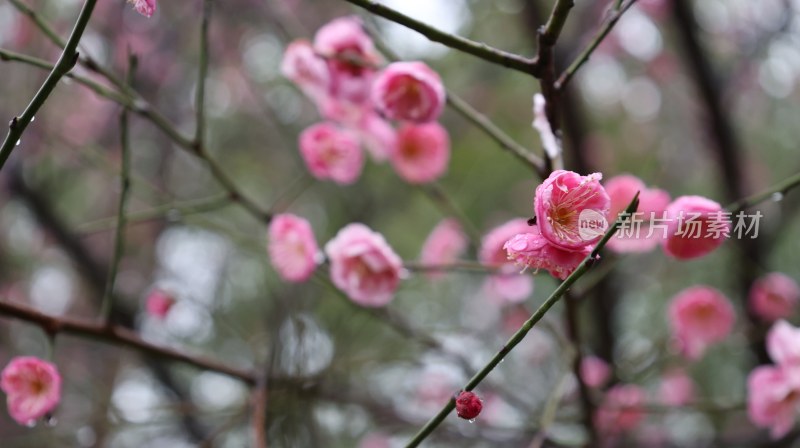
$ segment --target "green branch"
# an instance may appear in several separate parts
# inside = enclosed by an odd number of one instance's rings
[[[571,275],[563,282],[559,286],[516,332],[487,364],[469,380],[462,390],[469,391],[475,389],[502,360],[512,351],[515,346],[521,342],[536,323],[540,321],[551,307],[555,305],[577,280],[587,272],[596,261],[600,251],[605,245],[625,219],[638,209],[638,205],[638,192],[626,209],[626,214],[624,214],[609,228],[590,254],[586,257]],[[406,448],[412,448],[417,446],[435,430],[455,407],[455,396],[448,401],[448,402],[435,416],[431,418],[406,446]]]
[[[30,102],[21,116],[15,117],[9,122],[9,131],[0,149],[0,169],[1,171],[8,158],[20,141],[25,130],[61,79],[65,75],[73,68],[78,59],[77,46],[85,30],[94,8],[97,0],[87,0],[81,10],[71,34],[57,62],[43,84]]]

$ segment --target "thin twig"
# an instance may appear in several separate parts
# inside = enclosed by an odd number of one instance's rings
[[[256,380],[255,373],[249,370],[236,368],[225,363],[199,356],[191,355],[179,350],[154,344],[142,339],[133,331],[116,325],[109,326],[67,317],[56,317],[45,314],[23,305],[3,300],[0,304],[0,314],[32,323],[38,325],[48,334],[55,334],[62,333],[95,339],[112,344],[129,347],[154,356],[167,359],[186,363],[199,368],[224,374],[241,380],[250,385],[254,385]]]
[[[538,75],[539,65],[536,59],[523,57],[519,55],[494,48],[484,43],[477,42],[439,30],[372,0],[345,0],[350,3],[360,7],[372,13],[391,21],[407,27],[422,34],[430,40],[475,56],[490,62],[534,76]]]
[[[22,115],[13,118],[9,124],[9,131],[0,149],[0,169],[1,171],[11,153],[18,145],[25,130],[61,79],[65,75],[74,67],[78,59],[77,47],[94,9],[97,0],[86,0],[68,40],[57,62],[38,91],[28,105]]]
[[[198,76],[196,88],[195,108],[196,110],[196,122],[195,145],[202,146],[204,141],[206,117],[205,116],[205,95],[207,74],[209,63],[209,30],[210,18],[212,11],[212,0],[204,0],[203,3],[201,28],[200,37],[200,52],[198,64]]]

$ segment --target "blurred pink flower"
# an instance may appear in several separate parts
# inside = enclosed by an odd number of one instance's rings
[[[134,6],[137,12],[149,18],[155,13],[156,7],[156,0],[128,0],[135,5]]]
[[[154,318],[161,319],[165,318],[176,301],[174,295],[161,289],[153,289],[147,296],[145,306],[147,314]]]
[[[397,132],[388,122],[372,112],[363,116],[360,121],[357,130],[365,148],[375,162],[382,162],[390,158],[394,152],[397,144]]]
[[[605,361],[598,357],[593,355],[583,356],[581,360],[580,371],[581,379],[588,387],[598,388],[602,387],[610,380],[611,374],[611,368]]]
[[[735,312],[733,307],[725,296],[715,289],[707,286],[695,286],[684,290],[675,296],[669,304],[668,317],[673,336],[678,343],[682,353],[690,359],[695,360],[700,358],[708,347],[725,339],[731,333],[735,319]]]
[[[538,226],[541,234],[554,245],[566,250],[580,251],[586,246],[594,243],[601,238],[604,229],[600,228],[587,232],[582,231],[581,226],[587,217],[592,220],[606,220],[611,200],[600,182],[602,175],[598,173],[582,176],[574,172],[562,170],[556,170],[540,185],[536,188],[534,206]]]
[[[682,260],[686,260],[701,257],[711,252],[721,245],[729,236],[731,224],[730,219],[719,204],[709,199],[699,196],[681,196],[673,201],[666,209],[667,227],[667,239],[662,241],[664,252],[671,257]]]
[[[280,276],[285,280],[292,282],[301,282],[310,278],[316,268],[319,251],[311,226],[306,219],[290,214],[281,214],[273,217],[268,230],[268,251],[271,262]]]
[[[309,170],[314,177],[321,180],[331,180],[340,184],[350,184],[356,181],[361,173],[364,162],[364,157],[357,136],[351,131],[339,128],[331,123],[325,122],[310,126],[301,133],[299,143],[300,151]]]
[[[599,431],[605,435],[615,435],[635,429],[645,418],[644,406],[646,397],[645,392],[637,385],[624,384],[612,387],[606,394],[602,403],[595,413],[595,423]]]
[[[778,272],[774,272],[766,275],[755,281],[750,291],[749,298],[749,307],[754,314],[766,321],[773,321],[791,316],[794,312],[800,300],[800,288],[794,280],[786,275]]]
[[[516,235],[505,243],[503,247],[507,252],[508,258],[517,264],[535,270],[546,269],[555,277],[562,280],[567,278],[593,250],[593,245],[586,246],[577,251],[568,251],[552,244],[540,234],[538,226],[530,226],[527,233]]]
[[[442,112],[445,101],[445,90],[439,75],[423,62],[415,61],[411,62],[395,62],[389,65],[379,73],[372,85],[371,96],[374,105],[378,112],[389,119],[422,123],[436,120]]]
[[[778,320],[770,329],[766,338],[766,344],[767,350],[772,360],[778,364],[787,367],[800,367],[800,328],[795,327],[784,320]],[[800,387],[800,380],[795,384]]]
[[[667,371],[662,377],[659,389],[659,394],[661,402],[669,406],[681,406],[693,401],[695,394],[694,383],[690,376],[683,370],[678,368]]]
[[[610,198],[610,207],[608,215],[609,223],[613,223],[626,208],[638,190],[639,193],[639,204],[635,218],[642,221],[637,227],[629,221],[608,241],[607,246],[610,250],[620,253],[636,253],[650,251],[659,245],[659,237],[663,238],[664,234],[651,229],[651,218],[662,218],[664,212],[670,201],[670,195],[664,190],[647,188],[643,181],[633,175],[623,174],[609,179],[605,184],[605,188]]]
[[[328,93],[330,78],[326,61],[314,52],[310,42],[303,40],[295,40],[288,45],[284,53],[280,68],[283,75],[294,83],[322,110],[322,104]]]
[[[0,386],[7,396],[8,413],[18,423],[22,425],[29,425],[53,411],[60,401],[62,379],[57,369],[52,363],[33,357],[16,357],[3,369],[0,380]]]
[[[777,439],[787,434],[794,425],[796,412],[800,401],[800,394],[796,388],[792,386],[784,370],[779,367],[771,366],[761,366],[754,369],[748,377],[748,414],[752,422],[760,427],[770,428],[770,434],[773,439]]]
[[[341,229],[335,237],[325,245],[325,252],[330,262],[330,271],[332,282],[355,302],[363,306],[372,307],[384,306],[392,300],[399,283],[402,267],[402,261],[380,234],[359,223],[352,223]]]
[[[371,432],[363,437],[358,444],[358,448],[391,448],[391,442],[388,436],[382,433],[378,432]]]
[[[316,52],[327,60],[330,77],[329,93],[332,97],[360,104],[368,100],[371,83],[376,70],[374,66],[380,62],[380,58],[371,39],[364,30],[361,20],[356,16],[349,16],[335,19],[325,25],[318,30],[314,38],[313,45]]]
[[[406,124],[399,129],[397,136],[397,145],[391,157],[391,162],[399,176],[409,183],[418,184],[432,182],[444,174],[447,169],[450,155],[450,140],[446,129],[436,122],[418,125]]]
[[[478,256],[480,262],[485,265],[502,269],[502,273],[488,277],[484,283],[484,291],[490,299],[503,303],[516,303],[524,301],[533,291],[533,277],[519,274],[519,268],[515,267],[513,263],[508,260],[508,255],[504,248],[505,243],[516,235],[530,231],[531,227],[525,219],[513,219],[491,230],[483,237]]]
[[[424,265],[442,265],[454,262],[462,255],[467,248],[468,244],[467,238],[457,220],[453,219],[445,219],[440,222],[432,231],[424,242],[421,253],[420,260]],[[441,278],[444,274],[443,272],[430,271],[427,275],[430,279]]]

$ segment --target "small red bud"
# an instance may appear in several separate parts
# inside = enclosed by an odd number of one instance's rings
[[[456,397],[456,410],[459,417],[467,420],[471,420],[477,417],[480,413],[482,409],[482,402],[480,398],[472,392],[463,391]]]

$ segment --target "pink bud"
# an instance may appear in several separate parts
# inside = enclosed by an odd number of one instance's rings
[[[480,414],[483,407],[482,401],[478,396],[471,392],[463,391],[456,397],[456,408],[457,414],[461,419],[471,420],[476,418]]]
[[[305,219],[291,214],[282,214],[274,217],[270,224],[268,248],[270,260],[277,271],[285,280],[292,282],[301,282],[310,278],[316,268],[319,250],[310,225]]]
[[[438,74],[424,63],[420,62],[395,62],[386,67],[378,76],[372,85],[371,98],[378,112],[390,119],[420,123],[430,122],[436,120],[442,112],[445,101],[445,89]]]
[[[145,304],[147,313],[152,317],[159,319],[163,319],[165,318],[176,301],[173,295],[161,289],[153,289],[148,295],[146,299],[146,304]]]
[[[444,174],[447,169],[450,155],[450,140],[447,131],[439,123],[429,123],[420,125],[406,124],[399,129],[397,137],[397,145],[391,157],[392,163],[399,176],[411,184],[420,184],[434,181]]]
[[[331,180],[340,184],[351,184],[357,180],[363,167],[364,159],[357,136],[350,131],[339,128],[331,123],[318,123],[306,129],[301,133],[299,144],[301,154],[311,174],[319,180]]]
[[[8,411],[11,417],[18,423],[22,425],[29,425],[53,411],[60,401],[62,379],[55,365],[49,362],[33,357],[16,357],[5,367],[0,375],[0,386],[7,396]]]

